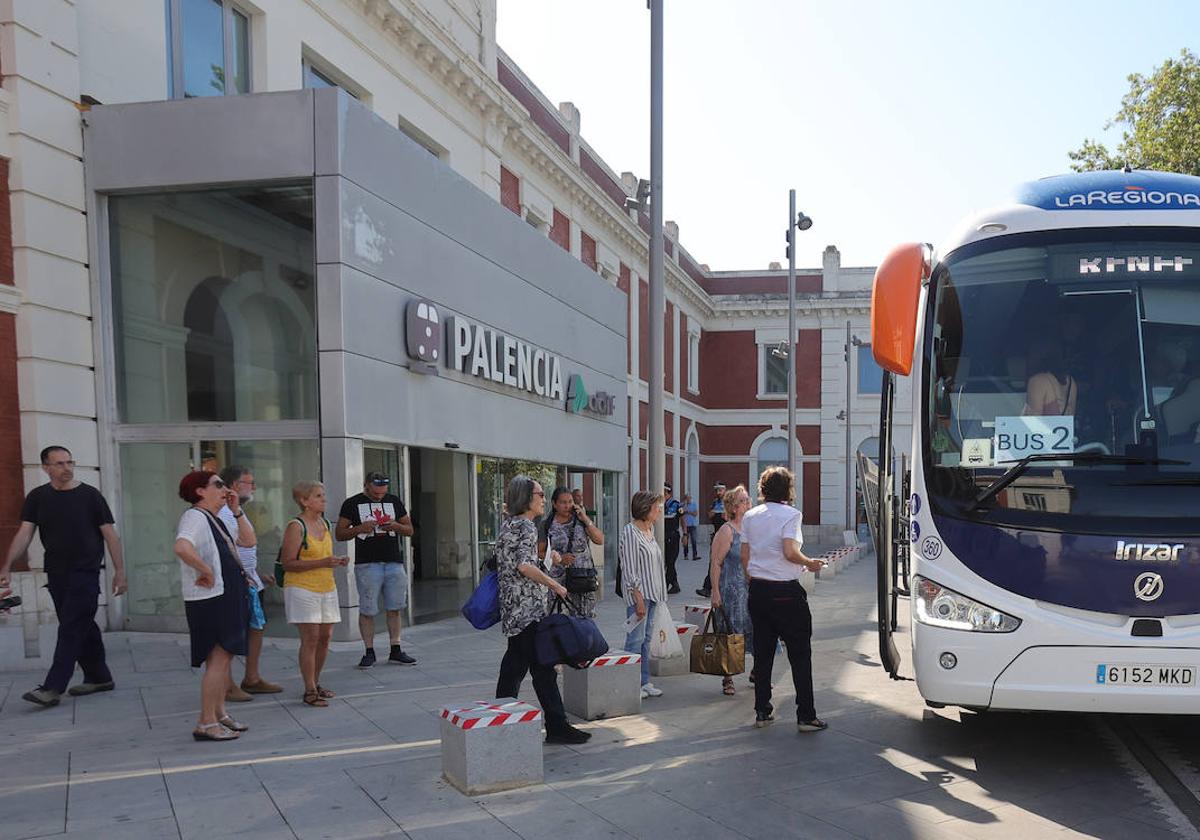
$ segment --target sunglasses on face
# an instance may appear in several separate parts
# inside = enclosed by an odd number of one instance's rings
[[[217,478],[211,481],[208,486],[213,488],[220,489],[225,489],[226,485],[221,479]]]

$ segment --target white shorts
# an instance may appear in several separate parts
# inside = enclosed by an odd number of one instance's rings
[[[319,594],[297,586],[284,586],[284,603],[287,622],[291,624],[331,624],[340,622],[340,614],[337,590]]]

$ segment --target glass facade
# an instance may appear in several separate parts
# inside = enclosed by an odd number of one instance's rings
[[[317,411],[315,295],[312,231],[312,187],[304,186],[246,187],[228,190],[111,197],[109,203],[119,419],[122,423],[158,423],[316,419]]]
[[[257,488],[246,509],[258,535],[260,570],[270,574],[287,520],[296,513],[290,489],[297,480],[321,478],[317,435],[317,370],[311,186],[271,185],[205,191],[113,196],[108,201],[117,416],[112,428],[119,445],[121,533],[126,541],[130,584],[126,625],[134,629],[179,630],[185,625],[178,564],[173,551],[175,527],[185,505],[177,496],[178,482],[188,471],[241,465],[253,472]],[[282,615],[280,590],[268,590],[265,599],[268,615]],[[273,629],[287,630],[280,620]]]
[[[260,573],[270,574],[280,546],[283,528],[297,511],[290,489],[297,480],[319,476],[319,446],[316,440],[194,440],[174,442],[125,443],[120,446],[122,532],[129,568],[128,617],[134,626],[145,629],[182,629],[184,610],[180,594],[179,565],[173,551],[176,525],[185,505],[177,496],[178,480],[195,468],[219,470],[237,464],[252,472],[256,485],[254,496],[244,507],[257,533]],[[280,617],[274,630],[282,630],[282,594],[277,588],[265,592],[268,617]]]

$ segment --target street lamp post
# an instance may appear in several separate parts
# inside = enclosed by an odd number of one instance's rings
[[[795,314],[795,233],[797,229],[803,231],[812,227],[812,219],[805,214],[796,212],[796,190],[791,188],[789,195],[788,229],[786,234],[788,265],[788,335],[786,341],[788,364],[788,377],[787,452],[788,469],[796,475],[796,362],[797,350]]]
[[[663,206],[663,0],[648,0],[651,16],[651,93],[650,208],[651,224],[649,245],[648,316],[650,320],[648,333],[650,369],[648,403],[649,412],[648,445],[648,489],[653,493],[662,492],[665,475],[664,384],[664,325],[665,315]],[[655,528],[659,541],[663,540],[663,525],[660,519]]]

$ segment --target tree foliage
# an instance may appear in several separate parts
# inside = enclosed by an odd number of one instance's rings
[[[1126,165],[1132,168],[1200,175],[1200,57],[1185,48],[1177,59],[1168,59],[1150,75],[1135,74],[1129,75],[1130,90],[1122,99],[1120,108],[1114,118],[1105,125],[1105,131],[1119,125],[1125,127],[1122,139],[1114,153],[1096,140],[1086,139],[1079,149],[1069,152],[1074,171],[1088,171],[1102,169],[1119,169]]]

